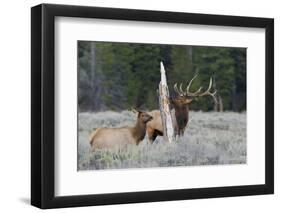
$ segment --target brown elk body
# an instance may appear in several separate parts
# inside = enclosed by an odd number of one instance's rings
[[[193,81],[197,76],[196,74],[191,80],[188,85],[185,91],[183,91],[181,83],[179,90],[176,83],[174,86],[174,89],[177,94],[177,96],[169,100],[173,109],[171,110],[173,126],[175,131],[175,136],[182,136],[187,125],[189,120],[189,104],[197,97],[208,96],[206,95],[212,96],[216,103],[215,92],[211,93],[210,90],[212,86],[212,78],[210,78],[209,87],[205,92],[201,92],[202,88],[201,86],[197,91],[193,93],[189,91],[191,85]],[[154,110],[149,112],[153,117],[153,119],[147,123],[147,130],[148,138],[151,143],[155,140],[158,135],[161,136],[163,135],[163,129],[160,111],[158,110]]]
[[[184,131],[188,123],[189,117],[189,109],[188,104],[187,102],[183,102],[184,100],[175,99],[171,99],[171,103],[173,108],[171,111],[173,127],[177,136],[180,136],[184,134]],[[161,114],[159,110],[154,110],[149,112],[153,117],[153,119],[147,123],[147,132],[148,138],[151,143],[155,140],[158,135],[163,137],[163,127],[162,123]]]
[[[96,149],[112,148],[113,147],[120,146],[118,147],[124,146],[128,144],[133,144],[137,145],[144,139],[146,132],[146,126],[148,121],[152,120],[153,117],[147,113],[142,111],[138,111],[138,117],[135,126],[131,127],[109,128],[99,128],[94,131],[91,135],[90,140],[90,144],[93,152]]]

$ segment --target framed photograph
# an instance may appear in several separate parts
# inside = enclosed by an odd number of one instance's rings
[[[95,7],[42,4],[31,8],[31,97],[32,122],[31,157],[31,204],[40,208],[52,208],[159,201],[267,194],[274,193],[274,20],[269,18],[244,17],[142,10],[119,9]]]

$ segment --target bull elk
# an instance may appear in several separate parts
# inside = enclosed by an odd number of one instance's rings
[[[137,111],[138,113],[136,125],[131,127],[109,128],[99,128],[97,129],[91,134],[90,139],[90,144],[93,152],[96,149],[111,148],[117,146],[123,146],[129,144],[133,144],[138,145],[144,138],[146,133],[146,129],[147,123],[148,122],[154,118],[146,112],[138,110]]]
[[[206,96],[212,96],[216,103],[216,96],[215,98],[216,90],[210,93],[213,81],[210,77],[209,85],[206,91],[202,92],[203,87],[200,87],[196,92],[190,92],[190,88],[193,82],[198,75],[196,74],[190,81],[185,90],[182,89],[182,83],[178,88],[177,84],[174,85],[174,89],[176,96],[169,99],[173,109],[171,110],[173,126],[175,131],[176,136],[182,136],[187,125],[189,120],[189,105],[194,99],[194,98]],[[147,123],[147,130],[148,138],[151,143],[155,140],[158,135],[163,136],[163,129],[160,111],[158,110],[154,110],[149,112],[153,117],[153,119]]]

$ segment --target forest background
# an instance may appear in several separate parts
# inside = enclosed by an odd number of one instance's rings
[[[159,108],[157,91],[160,80],[160,61],[163,61],[165,67],[170,91],[173,95],[173,85],[183,83],[183,88],[186,87],[190,79],[197,73],[199,74],[192,85],[191,90],[194,91],[203,86],[205,90],[208,86],[210,76],[214,79],[213,88],[217,90],[218,105],[210,98],[200,98],[193,102],[191,108],[192,110],[213,111],[246,111],[246,48],[220,47],[211,47],[151,44],[120,43],[85,41],[78,41],[78,104],[79,112],[91,111],[92,112],[112,110],[117,111],[121,111],[134,107],[151,110]]]

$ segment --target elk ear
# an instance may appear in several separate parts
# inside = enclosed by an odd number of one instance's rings
[[[134,109],[136,108],[131,107],[131,111],[135,114],[139,113],[138,112],[138,110]]]
[[[138,114],[136,113],[141,113],[145,112],[145,111],[138,109],[132,107],[131,110],[132,112]]]

